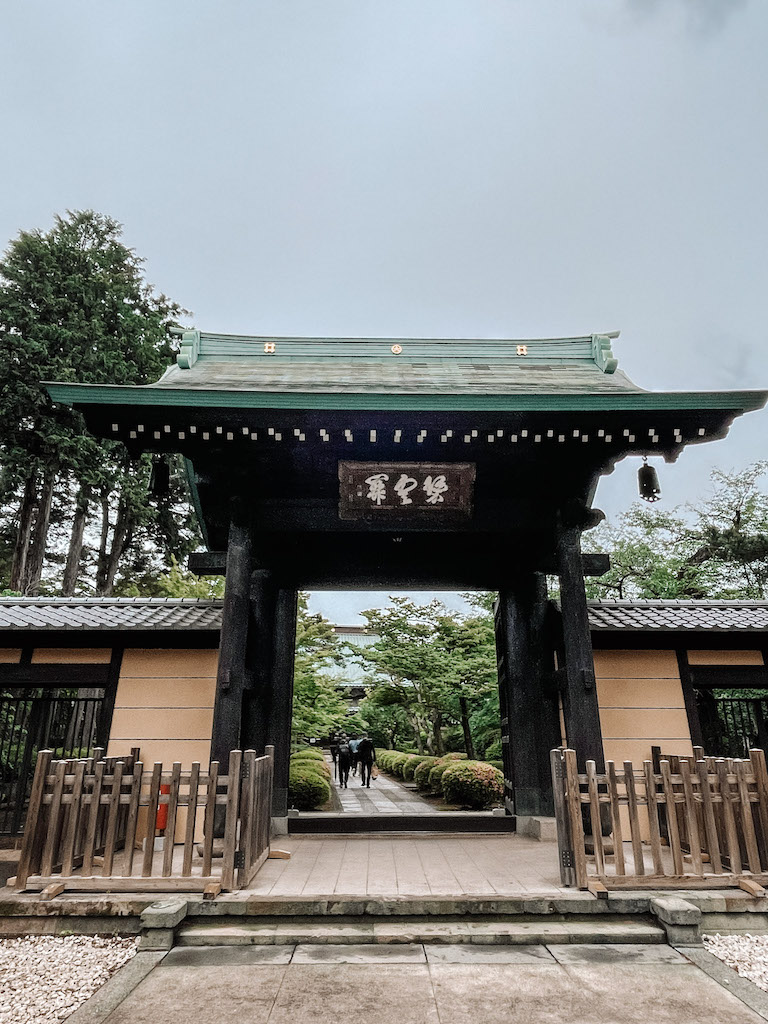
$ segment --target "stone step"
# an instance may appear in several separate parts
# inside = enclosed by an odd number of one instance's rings
[[[419,943],[545,944],[554,943],[662,943],[666,941],[664,929],[645,915],[612,915],[581,917],[573,915],[553,921],[551,917],[519,918],[480,917],[454,919],[351,919],[283,918],[250,920],[236,919],[187,920],[176,931],[175,944],[185,946],[325,944],[370,943],[374,944]]]

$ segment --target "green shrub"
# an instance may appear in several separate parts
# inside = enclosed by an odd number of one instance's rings
[[[441,756],[445,759],[452,760],[467,760],[467,754],[462,752],[450,752]]]
[[[420,759],[420,763],[416,766],[413,777],[415,783],[419,790],[429,790],[429,774],[432,767],[440,760],[436,757],[424,757]]]
[[[441,781],[443,793],[447,802],[475,809],[481,809],[495,803],[502,803],[504,792],[504,780],[503,773],[486,762],[468,761],[451,764],[442,774]]]
[[[501,760],[490,760],[486,762],[490,764],[495,768],[503,772],[504,768],[503,761]]]
[[[456,763],[454,759],[438,758],[430,770],[428,778],[428,788],[430,792],[437,793],[442,793],[442,774],[447,768]]]
[[[325,778],[331,779],[331,770],[327,764],[323,761],[319,761],[314,759],[300,759],[291,760],[291,767],[301,768],[299,769],[313,771]]]
[[[321,761],[324,761],[324,756],[321,750],[313,747],[303,747],[291,754],[291,759],[309,758]]]
[[[288,795],[289,805],[300,810],[314,810],[326,803],[330,798],[331,789],[329,783],[316,771],[306,768],[291,765],[289,776]]]
[[[501,758],[502,756],[502,743],[500,738],[495,740],[489,745],[485,751],[485,760],[490,763]]]
[[[392,750],[385,750],[383,751],[377,751],[377,763],[380,769],[384,771],[391,771],[391,757],[399,752]]]
[[[389,767],[387,770],[392,774],[401,778],[402,778],[401,769],[404,764],[412,755],[400,752],[394,752],[389,761]]]
[[[412,781],[415,777],[415,771],[424,761],[429,760],[428,756],[422,755],[411,755],[408,761],[405,762],[403,766],[402,773],[404,781]]]

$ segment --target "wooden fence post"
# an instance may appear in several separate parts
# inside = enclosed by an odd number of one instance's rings
[[[566,797],[573,848],[573,863],[576,885],[580,888],[586,888],[588,883],[582,814],[582,806],[576,754],[574,750],[569,748],[564,751],[565,767]]]
[[[16,877],[16,889],[24,889],[28,875],[39,872],[42,853],[42,839],[44,832],[43,798],[45,791],[45,783],[52,757],[52,750],[43,750],[38,752],[31,790],[19,864]]]
[[[559,856],[560,876],[562,884],[569,887],[575,885],[575,874],[573,866],[573,843],[570,831],[570,822],[566,802],[565,792],[564,759],[562,748],[555,748],[550,751],[550,759]]]
[[[242,750],[231,750],[229,757],[229,766],[224,834],[221,884],[223,889],[230,890],[234,889],[234,873],[237,849],[237,831],[239,815],[240,789],[242,758]]]

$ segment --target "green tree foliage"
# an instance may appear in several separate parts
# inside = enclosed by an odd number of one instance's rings
[[[337,681],[331,669],[341,662],[340,645],[332,624],[321,615],[308,612],[308,595],[301,593],[299,597],[294,679],[293,732],[299,736],[324,736],[341,725],[346,716],[347,706],[338,691]]]
[[[91,438],[75,411],[52,405],[41,381],[142,384],[158,379],[174,355],[171,331],[186,312],[143,280],[142,260],[121,241],[122,228],[115,220],[92,211],[74,211],[56,219],[51,231],[22,231],[9,245],[0,263],[0,506],[0,583],[25,594],[56,591],[71,594],[81,589],[110,594],[123,567],[133,575],[170,563],[170,554],[183,554],[197,541],[181,472],[173,474],[171,495],[159,503],[148,502],[149,457],[131,458],[122,444]]]
[[[603,524],[590,537],[590,548],[610,553],[611,569],[604,577],[587,579],[587,596],[626,599],[765,599],[768,595],[768,497],[759,486],[768,469],[768,462],[759,462],[741,472],[714,470],[712,474],[713,487],[711,493],[696,505],[665,511],[636,504],[620,517],[615,525]]]
[[[378,638],[374,644],[358,650],[357,654],[368,671],[371,690],[361,710],[388,745],[412,741],[419,753],[443,754],[445,747],[445,731],[460,725],[465,746],[474,754],[476,739],[472,732],[472,718],[483,704],[496,702],[496,660],[492,616],[479,602],[474,615],[451,614],[438,600],[421,606],[404,597],[394,597],[386,608],[364,611],[368,627]],[[410,726],[410,736],[403,736],[404,721]],[[386,710],[390,715],[390,726],[386,725]],[[482,738],[484,747],[487,737],[485,732]]]

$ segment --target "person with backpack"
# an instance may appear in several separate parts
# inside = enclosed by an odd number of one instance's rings
[[[376,759],[376,754],[373,742],[365,733],[359,741],[357,751],[357,758],[361,768],[361,785],[370,788],[371,774],[373,765]]]
[[[358,757],[358,748],[360,740],[356,733],[349,741],[352,759],[352,774],[357,775]]]
[[[347,788],[350,769],[352,765],[352,754],[348,738],[343,732],[339,738],[338,747],[338,779],[340,787]]]

